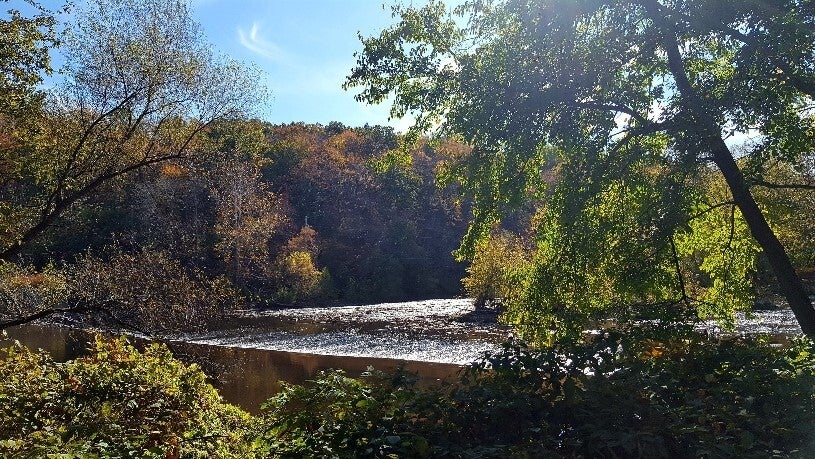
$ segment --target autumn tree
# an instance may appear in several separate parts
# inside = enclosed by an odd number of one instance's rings
[[[458,136],[473,146],[476,167],[461,169],[461,176],[477,200],[475,219],[464,248],[473,246],[500,216],[501,207],[540,194],[543,168],[556,162],[558,178],[539,231],[535,267],[530,274],[526,311],[544,311],[551,320],[537,321],[538,328],[565,326],[578,330],[587,318],[580,306],[585,302],[596,319],[619,311],[620,304],[665,303],[680,308],[712,307],[732,312],[732,304],[707,305],[709,298],[694,298],[687,288],[679,260],[677,240],[695,231],[694,219],[725,208],[736,223],[740,221],[762,251],[805,334],[815,336],[815,311],[788,256],[754,196],[755,189],[774,185],[761,177],[769,165],[780,162],[802,171],[813,145],[812,106],[815,93],[815,11],[809,2],[782,0],[748,2],[701,0],[507,0],[467,2],[452,13],[435,0],[421,7],[395,7],[398,24],[367,40],[346,86],[363,88],[358,99],[375,103],[394,96],[393,116],[411,113],[417,118],[416,131],[437,128],[443,135]],[[697,177],[712,167],[728,185],[725,201],[711,202],[699,191]],[[756,133],[739,162],[732,150],[733,141]],[[723,251],[738,231],[725,230]],[[517,319],[535,323],[535,313]],[[578,316],[566,324],[557,318]],[[782,188],[801,184],[780,182]]]
[[[450,256],[464,230],[463,220],[455,209],[455,198],[449,188],[440,189],[434,184],[436,168],[448,154],[427,144],[402,150],[404,144],[392,128],[378,126],[348,127],[336,122],[326,126],[297,124],[268,128],[269,146],[265,152],[264,176],[274,191],[284,197],[291,205],[291,221],[298,226],[307,223],[319,234],[319,252],[312,254],[313,268],[299,270],[305,280],[311,278],[316,269],[320,271],[320,295],[356,302],[398,300],[458,295],[459,279],[464,275],[463,267]],[[299,255],[301,263],[290,266],[309,267],[305,256]]]
[[[232,280],[239,284],[268,281],[272,275],[272,240],[288,222],[283,200],[269,189],[269,184],[262,179],[262,170],[265,160],[260,156],[265,144],[262,130],[252,123],[230,122],[219,125],[209,136],[219,153],[212,165],[210,195],[215,205],[215,215],[213,229],[218,240],[215,248]]]
[[[56,44],[55,21],[53,13],[34,4],[39,13],[32,17],[25,17],[17,10],[7,10],[7,17],[0,19],[0,192],[16,190],[13,178],[19,167],[16,160],[17,152],[23,145],[33,125],[31,120],[41,112],[44,94],[36,86],[41,83],[43,75],[51,72],[50,56],[47,51]],[[0,228],[8,227],[13,220],[9,214],[11,210],[7,202],[0,200]],[[4,231],[0,229],[0,239]]]
[[[269,191],[267,186],[259,180],[259,171],[250,164],[235,162],[225,163],[220,171],[224,179],[212,192],[217,208],[215,231],[219,238],[216,249],[221,256],[232,279],[238,281],[250,276],[267,276],[271,256],[269,242],[286,219],[280,210],[280,199]]]
[[[250,109],[256,98],[255,78],[240,65],[213,53],[194,20],[185,1],[141,0],[137,1],[95,0],[83,5],[64,34],[62,51],[66,62],[57,90],[50,92],[36,129],[27,133],[13,150],[3,152],[3,167],[11,173],[4,178],[0,192],[1,227],[0,232],[0,259],[12,260],[35,239],[54,225],[60,217],[108,184],[148,166],[187,157],[198,152],[201,134],[216,120],[238,116]],[[28,54],[40,60],[30,64],[16,59],[27,76],[43,69],[42,56],[33,51]],[[20,40],[47,44],[46,37],[36,37],[30,29],[22,28],[15,32]]]
[[[475,249],[475,253],[471,264],[467,271],[467,275],[462,281],[468,296],[473,297],[476,308],[482,308],[493,302],[508,299],[518,287],[513,278],[517,271],[523,269],[528,257],[520,238],[506,231],[496,231],[490,238],[480,241]]]

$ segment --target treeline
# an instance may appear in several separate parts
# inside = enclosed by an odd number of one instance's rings
[[[231,121],[218,125],[206,134],[213,153],[151,167],[110,188],[82,212],[73,214],[65,227],[52,231],[45,245],[30,254],[47,253],[56,259],[71,260],[86,251],[101,252],[107,246],[123,246],[126,250],[168,252],[185,266],[216,276],[223,275],[259,305],[278,303],[289,305],[313,301],[376,302],[456,295],[463,269],[451,258],[466,225],[452,193],[435,186],[434,171],[446,154],[426,144],[404,153],[397,152],[398,136],[389,128],[378,127],[348,128],[336,122],[327,126],[298,124],[278,126],[252,121]]]
[[[212,307],[259,307],[358,302],[365,303],[460,295],[463,266],[451,257],[466,227],[465,216],[453,190],[436,186],[436,170],[465,149],[453,143],[433,145],[425,141],[406,149],[393,129],[379,126],[350,128],[336,122],[326,126],[301,124],[277,125],[256,121],[221,121],[205,131],[197,154],[151,165],[109,183],[91,197],[64,214],[57,225],[19,253],[16,271],[6,266],[7,276],[2,288],[7,298],[37,297],[39,304],[54,296],[52,303],[33,306],[38,310],[53,308],[66,299],[117,309],[135,305],[139,316],[127,318],[149,328],[172,328],[183,323],[194,324],[212,316]],[[54,295],[54,283],[60,284],[61,293]],[[148,318],[162,316],[156,324]]]

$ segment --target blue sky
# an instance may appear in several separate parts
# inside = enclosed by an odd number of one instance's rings
[[[305,121],[324,124],[334,120],[353,126],[365,124],[390,124],[401,130],[406,126],[406,120],[398,120],[388,123],[388,105],[370,106],[354,101],[353,93],[342,90],[341,86],[355,61],[353,54],[362,48],[357,32],[369,37],[393,22],[389,6],[384,7],[381,0],[194,0],[194,15],[201,24],[208,39],[219,50],[241,61],[254,64],[263,71],[273,98],[263,109],[263,118],[273,122]]]
[[[261,118],[276,123],[302,122],[326,124],[331,121],[338,121],[351,126],[360,126],[364,124],[388,124],[403,132],[409,125],[409,120],[388,120],[389,103],[372,106],[354,101],[354,91],[345,92],[341,87],[355,62],[354,53],[362,48],[357,32],[371,37],[395,21],[391,16],[391,0],[190,0],[194,19],[201,24],[207,39],[217,51],[262,69],[265,85],[271,92],[271,97],[257,113]],[[30,11],[24,0],[11,0],[6,3],[0,2],[2,12],[10,8]],[[44,6],[55,9],[63,4],[63,0],[40,0]],[[55,67],[59,66],[60,57],[54,56]],[[74,0],[75,4],[81,5],[83,0]]]

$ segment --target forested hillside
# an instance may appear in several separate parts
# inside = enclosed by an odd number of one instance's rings
[[[392,128],[379,126],[347,127],[340,123],[275,125],[254,119],[253,108],[269,101],[254,69],[214,52],[207,44],[186,3],[146,1],[131,4],[103,1],[85,5],[71,24],[58,24],[57,15],[69,13],[70,5],[57,12],[31,2],[31,15],[12,9],[0,29],[5,51],[0,57],[0,324],[9,325],[60,312],[78,312],[102,320],[149,331],[203,326],[236,309],[403,300],[458,295],[464,269],[451,255],[465,229],[467,214],[452,187],[438,188],[435,173],[468,149],[453,142],[405,142]],[[51,53],[57,50],[64,61],[53,89],[42,88],[43,77],[52,74]]]
[[[436,170],[468,149],[451,142],[422,142],[408,148],[390,127],[350,128],[334,122],[327,126],[298,124],[274,125],[257,121],[228,120],[208,127],[195,153],[149,166],[105,184],[100,190],[64,212],[58,222],[12,258],[17,267],[3,286],[10,298],[37,297],[28,303],[47,302],[52,295],[81,300],[77,303],[121,310],[136,302],[143,311],[129,320],[144,322],[150,311],[166,317],[159,321],[170,328],[177,319],[165,305],[186,303],[185,321],[196,323],[207,309],[380,302],[460,295],[464,267],[451,256],[466,228],[466,213],[451,186],[441,190],[436,183]],[[6,184],[6,202],[20,191],[21,180]],[[138,301],[148,289],[149,301]],[[54,300],[51,309],[66,301]],[[29,304],[36,310],[47,305]]]

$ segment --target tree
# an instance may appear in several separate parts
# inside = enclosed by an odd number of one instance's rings
[[[51,12],[33,4],[38,10],[38,14],[32,17],[25,17],[17,10],[7,10],[8,17],[0,20],[0,189],[5,188],[15,170],[15,166],[10,160],[11,152],[20,146],[20,137],[31,127],[30,119],[37,115],[42,107],[43,93],[37,90],[37,86],[42,80],[42,74],[51,72],[48,49],[56,43],[55,20]],[[0,225],[3,225],[6,218],[3,204],[0,200]]]
[[[216,221],[214,227],[218,240],[215,249],[222,258],[233,281],[240,285],[252,280],[263,281],[271,276],[271,262],[270,241],[288,221],[280,198],[268,190],[268,185],[261,180],[260,168],[254,163],[233,158],[227,158],[218,170],[219,180],[214,186],[211,194],[216,206]]]
[[[437,0],[422,7],[396,7],[394,13],[401,21],[377,36],[363,40],[364,48],[345,86],[363,86],[358,99],[375,103],[394,95],[393,116],[411,113],[417,118],[416,131],[438,126],[442,134],[459,136],[475,147],[472,155],[481,166],[461,171],[476,199],[477,212],[464,248],[487,234],[502,207],[542,191],[541,168],[556,156],[558,180],[539,234],[539,253],[532,284],[550,292],[528,296],[532,308],[543,296],[549,311],[567,310],[594,293],[603,293],[615,303],[663,302],[690,307],[702,303],[688,293],[677,254],[676,238],[693,231],[693,219],[710,211],[729,207],[734,221],[742,219],[766,258],[805,335],[815,335],[815,311],[787,254],[753,196],[752,188],[766,185],[761,172],[777,161],[801,169],[815,142],[811,111],[815,90],[815,4],[794,0],[728,1],[698,0],[508,0],[468,2],[451,13]],[[725,202],[707,202],[695,178],[714,167],[726,181],[729,196]],[[734,134],[758,133],[739,160],[726,141]],[[554,291],[544,283],[558,280],[563,288]],[[595,253],[580,253],[576,248],[591,248]],[[608,303],[600,316],[612,309]]]
[[[89,196],[126,175],[151,165],[190,156],[198,152],[201,134],[216,120],[238,116],[250,109],[257,95],[252,74],[236,63],[214,55],[192,18],[185,1],[140,0],[135,2],[116,0],[94,0],[81,9],[65,34],[63,51],[66,61],[59,89],[50,93],[34,134],[25,134],[16,148],[2,153],[2,164],[11,174],[5,177],[0,190],[0,260],[11,260],[62,216]],[[44,67],[40,65],[24,67],[30,73]]]
[[[517,285],[513,280],[513,273],[522,267],[527,261],[522,241],[511,233],[503,231],[497,231],[490,238],[480,242],[476,248],[471,265],[467,270],[467,276],[462,281],[467,294],[475,300],[476,308],[482,308],[496,300],[502,300],[512,296],[512,291]]]
[[[92,312],[102,324],[128,328],[146,334],[155,334],[204,329],[222,320],[230,312],[243,306],[243,300],[233,286],[225,278],[208,276],[198,269],[185,267],[169,253],[147,248],[129,254],[118,247],[112,247],[107,250],[106,259],[87,254],[66,270],[70,291],[62,297],[64,311],[75,312]]]
[[[7,10],[8,18],[0,20],[0,114],[7,116],[17,116],[41,101],[41,94],[36,87],[42,80],[42,74],[51,72],[48,50],[57,43],[54,27],[56,23],[53,12],[42,8],[39,4],[31,2],[32,6],[38,11],[34,17],[25,17],[17,10]]]

